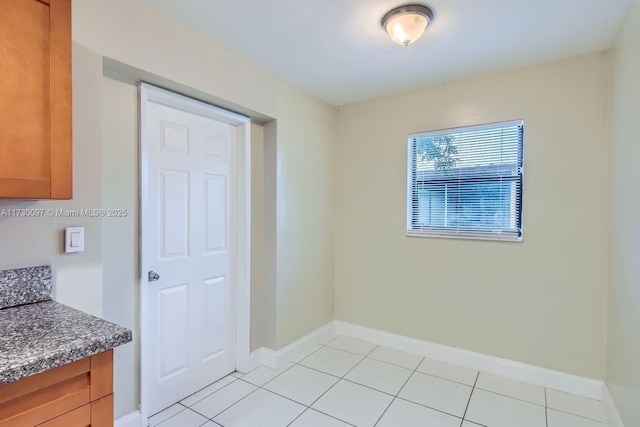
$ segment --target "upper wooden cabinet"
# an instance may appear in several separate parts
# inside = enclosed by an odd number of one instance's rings
[[[50,199],[70,199],[72,195],[72,157],[71,0],[0,0],[0,198]]]

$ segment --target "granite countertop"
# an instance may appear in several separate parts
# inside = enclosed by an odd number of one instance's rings
[[[4,309],[0,309],[0,384],[8,383],[108,350],[131,341],[132,333],[127,329],[56,302],[49,300]]]
[[[52,282],[52,270],[51,266],[45,265],[34,267],[4,270],[0,270],[0,309],[43,301],[51,300]]]

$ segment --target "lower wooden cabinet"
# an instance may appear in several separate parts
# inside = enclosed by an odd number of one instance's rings
[[[39,425],[41,427],[68,427],[66,426],[86,427],[91,425],[91,404],[87,404],[79,408],[46,422]]]
[[[109,427],[113,426],[113,394],[110,395],[57,417],[51,420],[38,425],[38,427],[87,427],[91,426],[98,427]]]
[[[0,386],[0,427],[33,427],[37,426],[56,427],[113,427],[113,351],[111,350],[11,383]]]

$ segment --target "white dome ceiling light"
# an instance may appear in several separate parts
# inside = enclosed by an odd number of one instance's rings
[[[433,18],[433,11],[427,6],[415,4],[411,4],[398,7],[390,11],[383,17],[381,22],[383,27],[389,35],[396,43],[407,46],[420,38]]]

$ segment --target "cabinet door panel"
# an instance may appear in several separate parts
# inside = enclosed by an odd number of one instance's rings
[[[96,401],[92,402],[91,407],[91,427],[112,427],[114,424],[114,398],[113,393]]]
[[[0,8],[3,12],[0,21],[0,73],[3,77],[0,82],[0,125],[2,142],[0,146],[0,177],[36,181],[48,181],[50,176],[49,101],[50,88],[49,83],[49,6],[37,1],[0,0]]]
[[[35,0],[0,0],[0,87],[0,197],[25,198],[71,198],[71,47],[70,0],[51,0],[46,2]]]

